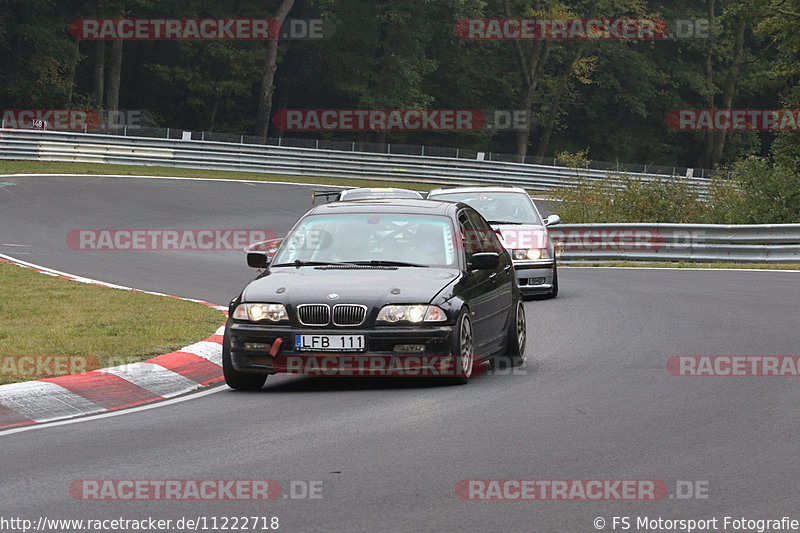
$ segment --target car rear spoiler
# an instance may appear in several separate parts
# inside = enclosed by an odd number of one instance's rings
[[[313,191],[312,196],[312,203],[313,205],[318,197],[323,197],[329,202],[331,197],[335,197],[339,195],[342,191],[338,190],[336,191]]]

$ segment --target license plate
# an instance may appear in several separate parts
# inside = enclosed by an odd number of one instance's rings
[[[322,335],[296,334],[295,339],[295,345],[297,350],[310,351],[364,351],[365,347],[364,339],[364,335]]]

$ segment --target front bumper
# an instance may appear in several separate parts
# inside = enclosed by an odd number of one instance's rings
[[[453,332],[453,325],[430,326],[391,326],[375,328],[293,328],[289,326],[271,326],[256,324],[231,322],[229,328],[231,362],[234,370],[245,373],[266,374],[274,374],[281,370],[279,366],[276,370],[276,360],[290,356],[295,358],[351,356],[368,357],[372,355],[384,357],[398,355],[394,348],[398,345],[424,345],[424,351],[401,354],[411,356],[443,356],[449,354]],[[365,351],[308,351],[295,349],[295,338],[296,334],[343,335],[364,335]],[[244,345],[249,343],[268,345],[270,348],[257,350],[246,349]],[[270,351],[277,339],[282,339],[273,356]]]
[[[523,295],[544,294],[552,292],[555,263],[553,260],[542,260],[540,261],[515,261],[514,265],[517,277],[517,280],[520,291]]]

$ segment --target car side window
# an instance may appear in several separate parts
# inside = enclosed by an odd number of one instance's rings
[[[480,250],[486,252],[501,252],[503,247],[499,240],[497,235],[494,231],[476,211],[468,210],[466,213],[475,230],[475,240],[479,242]]]
[[[473,254],[481,251],[479,245],[476,245],[477,238],[475,239],[476,232],[465,211],[461,211],[458,216],[459,230],[460,248],[464,251],[466,262],[470,262]]]

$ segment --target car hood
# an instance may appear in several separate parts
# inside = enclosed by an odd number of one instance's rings
[[[502,236],[501,241],[506,249],[510,250],[514,249],[547,248],[549,244],[548,234],[545,226],[532,224],[501,224],[499,225],[492,225],[492,229],[499,230]]]
[[[273,267],[263,276],[251,282],[245,289],[242,296],[244,302],[275,302],[296,304],[307,303],[357,303],[372,307],[389,303],[428,303],[447,286],[459,278],[461,272],[457,269],[397,267],[306,267]],[[334,292],[340,296],[333,301],[327,297]]]

